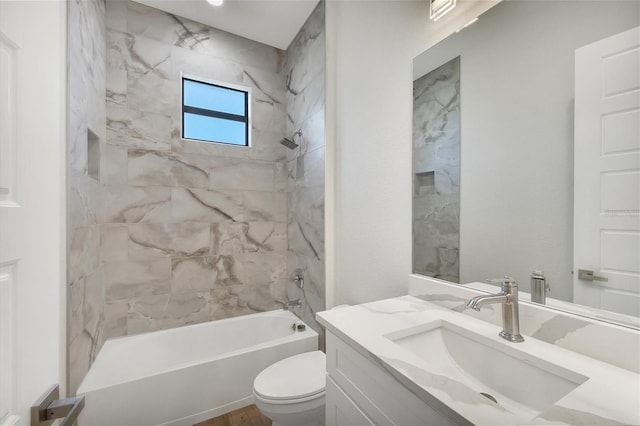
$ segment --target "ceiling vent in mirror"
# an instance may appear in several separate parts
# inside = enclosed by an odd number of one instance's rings
[[[449,12],[456,6],[456,0],[430,0],[430,20],[436,21]]]

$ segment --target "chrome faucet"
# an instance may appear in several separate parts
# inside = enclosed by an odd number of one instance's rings
[[[518,288],[514,278],[505,276],[503,279],[491,280],[487,281],[501,284],[501,292],[493,295],[483,295],[474,297],[467,302],[466,306],[479,312],[482,306],[489,304],[502,303],[502,309],[503,330],[499,334],[499,336],[511,342],[523,342],[524,340],[519,331]]]
[[[288,301],[284,304],[284,308],[285,310],[289,310],[292,308],[298,308],[302,306],[302,302],[301,299],[297,299],[292,301]]]

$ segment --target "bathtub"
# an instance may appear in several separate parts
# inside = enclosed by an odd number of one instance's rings
[[[252,388],[254,378],[267,366],[283,358],[304,352],[317,350],[318,334],[307,326],[306,331],[293,331],[291,325],[302,322],[289,311],[280,310],[243,316],[109,340],[103,346],[77,392],[85,396],[85,407],[79,417],[80,426],[114,425],[191,425],[253,403]]]

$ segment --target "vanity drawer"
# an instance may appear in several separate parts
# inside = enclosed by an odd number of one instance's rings
[[[380,366],[355,350],[332,333],[327,332],[327,372],[329,376],[352,401],[377,425],[393,424],[398,425],[445,425],[470,424],[455,413],[451,412],[451,419],[437,411],[411,392]]]
[[[360,409],[340,388],[330,377],[327,377],[326,388],[326,426],[355,426],[376,425]]]

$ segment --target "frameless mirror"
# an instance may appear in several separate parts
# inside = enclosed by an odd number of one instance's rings
[[[414,59],[413,136],[413,272],[464,284],[507,275],[514,276],[528,301],[533,271],[541,271],[549,287],[546,305],[638,327],[640,311],[640,19],[640,1],[504,1],[483,14],[476,23],[438,43]]]

